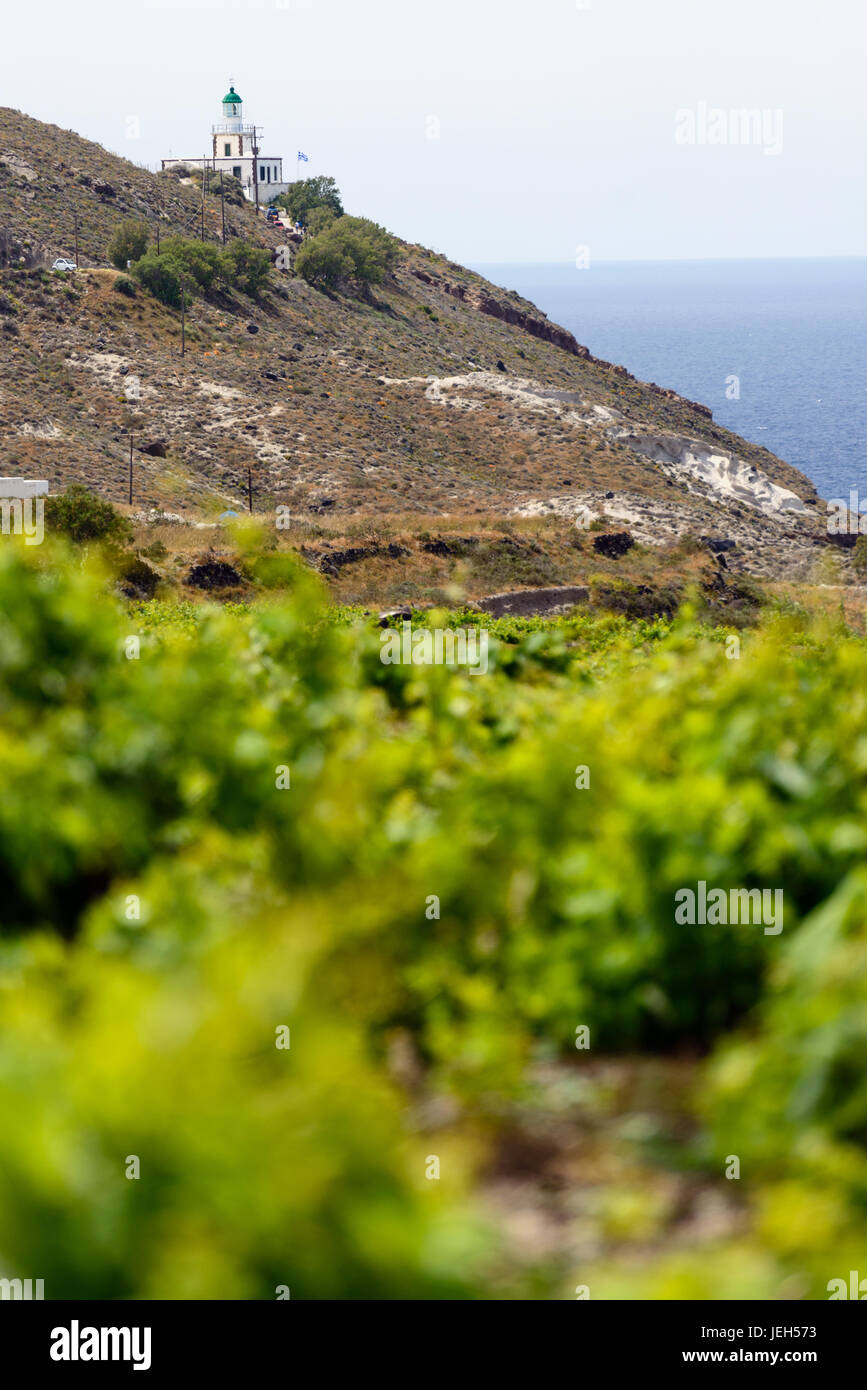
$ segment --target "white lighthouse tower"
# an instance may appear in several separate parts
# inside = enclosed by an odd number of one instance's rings
[[[221,119],[211,126],[211,155],[188,158],[172,157],[161,160],[162,169],[180,166],[191,168],[207,168],[217,174],[221,171],[236,178],[241,184],[247,197],[253,199],[257,183],[260,202],[268,203],[287,190],[289,184],[283,181],[282,158],[263,154],[261,150],[262,130],[244,122],[242,98],[231,84],[221,103]]]
[[[225,158],[244,155],[244,136],[248,142],[247,153],[251,155],[255,136],[255,128],[251,125],[244,125],[243,118],[242,99],[236,92],[232,84],[222,100],[222,120],[212,126],[213,157]]]

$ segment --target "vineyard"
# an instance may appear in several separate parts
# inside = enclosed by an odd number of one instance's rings
[[[98,566],[45,545],[38,554],[8,542],[0,550],[0,737],[2,741],[0,999],[0,1275],[45,1276],[47,1298],[341,1298],[573,1298],[579,1285],[596,1298],[827,1298],[827,1282],[856,1267],[867,1229],[867,873],[867,645],[841,623],[781,603],[737,635],[683,610],[671,620],[606,616],[496,621],[465,612],[418,614],[421,626],[484,624],[491,653],[487,673],[381,661],[382,631],[360,609],[331,607],[318,578],[298,564],[285,594],[226,607],[113,598]],[[703,883],[728,890],[783,890],[784,927],[675,921],[675,894]]]

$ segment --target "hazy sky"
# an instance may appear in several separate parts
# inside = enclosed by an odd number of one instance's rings
[[[5,9],[3,103],[92,138],[135,161],[157,167],[160,156],[202,154],[230,77],[245,101],[245,117],[265,127],[264,153],[282,155],[291,178],[298,148],[311,156],[305,172],[335,175],[349,210],[373,217],[404,237],[433,247],[462,262],[574,260],[580,246],[592,260],[862,254],[867,252],[867,88],[863,75],[867,35],[867,0],[330,0],[76,0],[43,0]],[[764,123],[741,130],[740,110],[764,112]]]

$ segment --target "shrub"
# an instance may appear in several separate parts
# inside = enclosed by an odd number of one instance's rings
[[[222,183],[224,201],[233,206],[243,207],[247,206],[247,201],[241,181],[230,175],[224,173]],[[211,192],[215,197],[220,197],[220,182],[218,180],[211,183]]]
[[[335,287],[344,281],[353,280],[366,284],[380,283],[397,258],[397,242],[381,226],[367,219],[343,216],[317,235],[306,241],[297,255],[295,264],[296,272],[313,285]]]
[[[206,295],[218,280],[223,278],[224,265],[219,249],[215,246],[194,238],[173,237],[164,241],[161,250],[161,255],[176,268],[180,277]]]
[[[319,208],[328,208],[338,217],[342,216],[344,211],[340,194],[334,179],[327,176],[319,176],[309,179],[297,181],[290,185],[286,193],[278,197],[275,201],[289,212],[294,220],[306,226],[313,211]]]
[[[294,264],[296,273],[313,286],[322,287],[336,287],[351,277],[354,269],[354,262],[345,247],[328,239],[327,233],[323,233],[304,244],[296,255]]]
[[[862,575],[867,571],[867,535],[859,535],[853,548],[851,557],[853,566],[858,573]]]
[[[112,264],[119,269],[126,270],[129,261],[133,263],[141,259],[148,247],[150,235],[147,222],[128,218],[117,226],[108,244],[107,255]]]
[[[46,499],[45,510],[46,527],[50,531],[78,543],[93,540],[107,540],[126,544],[133,535],[131,522],[107,500],[100,497],[81,484],[68,485],[63,493]]]
[[[338,216],[330,206],[325,205],[313,209],[309,215],[306,225],[311,236],[315,236],[332,225]]]
[[[267,280],[270,273],[271,257],[268,250],[255,247],[245,240],[235,239],[229,243],[222,256],[222,265],[224,277],[230,286],[252,296],[257,295]]]
[[[136,287],[134,281],[125,275],[119,275],[115,281],[112,288],[116,292],[124,295],[128,297],[135,297],[136,293]]]
[[[181,272],[176,261],[163,254],[158,254],[152,247],[133,267],[133,273],[137,281],[156,299],[170,307],[181,308],[182,284]]]
[[[181,307],[181,286],[186,285],[187,295],[198,293],[206,295],[222,285],[252,295],[257,294],[267,279],[270,269],[270,252],[241,239],[234,240],[224,250],[198,239],[175,237],[164,241],[159,255],[152,247],[133,267],[134,276],[155,298],[172,307]]]

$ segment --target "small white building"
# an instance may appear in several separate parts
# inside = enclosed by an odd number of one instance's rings
[[[164,169],[181,166],[211,170],[218,175],[221,171],[239,180],[247,197],[254,201],[258,174],[258,196],[260,204],[267,204],[288,189],[289,183],[283,180],[282,157],[263,154],[261,148],[262,131],[253,125],[243,123],[242,98],[235,92],[234,86],[230,86],[229,91],[222,100],[222,120],[212,125],[209,142],[210,153],[189,158],[171,157],[162,159],[160,166]]]

